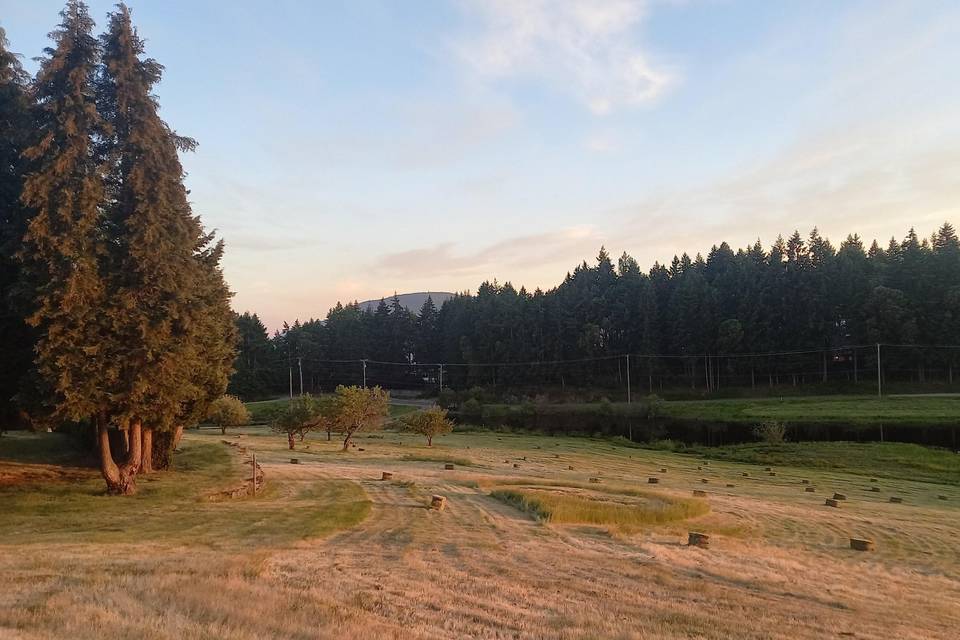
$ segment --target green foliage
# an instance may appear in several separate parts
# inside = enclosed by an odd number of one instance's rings
[[[447,416],[447,410],[440,407],[429,407],[429,408],[406,415],[401,420],[404,426],[404,430],[425,436],[428,442],[428,446],[432,446],[432,440],[435,436],[453,432],[453,423]]]
[[[389,392],[377,387],[367,389],[355,386],[342,386],[337,386],[333,401],[332,414],[336,423],[338,430],[344,434],[343,449],[347,450],[351,437],[361,431],[372,431],[382,427],[389,412]]]
[[[291,438],[298,435],[301,440],[311,431],[321,429],[325,430],[333,427],[334,422],[330,407],[320,399],[309,394],[306,394],[288,401],[279,412],[275,414],[270,424],[271,428],[275,431],[287,434]]]
[[[755,437],[768,444],[778,444],[783,443],[786,439],[786,427],[783,423],[775,421],[767,421],[754,428],[753,432]]]
[[[225,431],[226,427],[235,427],[249,424],[251,418],[250,413],[242,402],[234,396],[225,395],[211,403],[207,411],[207,419],[212,423],[218,426]]]

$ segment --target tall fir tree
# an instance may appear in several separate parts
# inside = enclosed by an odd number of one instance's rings
[[[109,322],[102,313],[107,297],[107,285],[100,272],[108,250],[102,207],[104,196],[103,167],[93,141],[104,134],[106,126],[95,106],[94,81],[99,52],[97,40],[91,33],[94,25],[84,2],[71,0],[61,13],[62,22],[50,35],[54,45],[47,48],[32,88],[37,104],[35,136],[23,154],[29,163],[21,201],[33,211],[19,255],[23,265],[23,281],[31,300],[28,321],[37,331],[35,363],[43,388],[45,417],[53,422],[93,420],[105,428],[112,407],[114,386],[119,377],[117,363],[110,359]]]
[[[218,371],[230,368],[235,331],[226,301],[230,298],[218,267],[223,246],[213,245],[190,208],[178,151],[193,149],[195,141],[176,135],[158,115],[158,105],[151,91],[162,75],[162,65],[144,55],[144,46],[131,22],[130,10],[122,3],[109,16],[108,31],[101,37],[103,60],[97,84],[97,105],[110,127],[101,147],[108,162],[106,216],[111,242],[106,258],[110,296],[103,314],[110,319],[122,381],[114,420],[128,431],[131,442],[141,439],[141,470],[151,471],[153,434],[174,431],[183,418],[185,404],[221,395],[226,387],[225,375],[198,380],[197,368],[211,367]],[[134,492],[137,464],[117,474],[108,467],[104,473],[111,490],[121,493]],[[226,365],[211,363],[211,351],[219,354],[212,359]],[[209,393],[212,380],[217,393]]]
[[[4,363],[0,370],[0,419],[7,424],[13,424],[16,404],[14,397],[31,367],[33,354],[33,337],[24,320],[24,310],[19,290],[20,268],[16,256],[20,249],[29,219],[29,210],[21,202],[25,167],[23,152],[32,132],[31,105],[28,89],[28,76],[24,71],[17,55],[9,51],[5,32],[0,27],[0,339],[4,352]]]

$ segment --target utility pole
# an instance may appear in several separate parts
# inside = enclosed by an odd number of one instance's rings
[[[876,346],[877,352],[877,383],[878,397],[882,399],[882,380],[881,357],[881,346],[878,342]]]
[[[630,367],[630,355],[626,354],[626,373],[627,395],[627,404],[631,403],[631,390]]]
[[[442,392],[443,388],[443,364],[439,364],[439,391]]]
[[[302,358],[298,357],[299,380],[300,386],[300,395],[303,396],[303,379],[302,362]]]
[[[364,360],[361,360],[362,364],[363,376],[363,388],[367,388],[367,382],[366,373],[367,363],[366,359],[362,359]]]

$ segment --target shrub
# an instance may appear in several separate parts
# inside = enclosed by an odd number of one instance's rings
[[[446,387],[439,393],[437,403],[441,408],[448,409],[457,405],[457,395],[455,391]]]
[[[770,444],[780,444],[786,441],[786,427],[782,422],[770,421],[757,426],[752,430],[755,437],[764,442]]]
[[[244,425],[250,423],[250,414],[246,407],[238,397],[226,395],[212,402],[207,412],[207,419],[221,428],[222,433],[226,433],[227,427],[234,427]]]
[[[481,416],[483,408],[480,402],[475,398],[471,398],[462,404],[462,412],[466,417],[473,418],[477,418]]]

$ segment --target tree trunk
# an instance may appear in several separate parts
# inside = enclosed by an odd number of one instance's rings
[[[226,433],[226,427],[225,425],[221,425],[221,431],[222,435],[225,435]]]
[[[428,447],[432,447],[432,436],[428,436]]]
[[[289,450],[294,450],[295,446],[294,434],[291,432],[292,433],[288,433],[288,444]]]
[[[175,450],[178,448],[184,432],[184,425],[180,425],[175,427],[173,439],[173,449]]]
[[[141,466],[140,473],[147,474],[153,473],[153,428],[147,427],[142,428],[141,445]]]
[[[352,436],[352,433],[348,433],[345,438],[343,442],[343,451],[347,451],[349,447],[349,443]]]
[[[134,421],[126,431],[129,448],[126,461],[118,466],[114,461],[110,449],[108,428],[105,424],[98,425],[98,434],[101,470],[107,485],[108,493],[115,495],[133,495],[136,491],[135,478],[141,467],[142,443],[142,430],[140,421]]]
[[[328,429],[326,433],[327,435],[327,440],[328,442],[332,440],[332,429]]]

